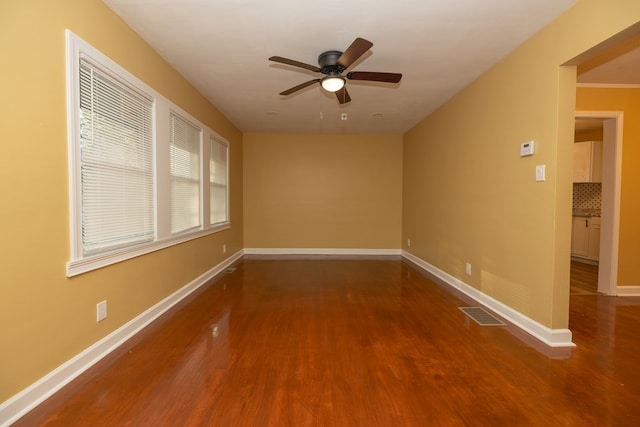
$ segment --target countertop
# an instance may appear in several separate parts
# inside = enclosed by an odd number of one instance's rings
[[[600,217],[601,215],[601,210],[599,209],[573,209],[572,214],[573,216],[586,217]]]

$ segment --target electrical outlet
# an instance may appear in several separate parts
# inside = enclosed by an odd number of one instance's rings
[[[407,246],[410,247],[411,247],[411,240],[409,237],[407,240]]]
[[[107,317],[107,301],[105,300],[100,302],[96,305],[96,310],[97,320],[95,321],[99,322],[103,320]]]
[[[473,270],[471,270],[472,266],[471,268],[471,263],[467,262],[465,266],[465,270],[467,275],[471,275],[471,271]]]
[[[222,252],[225,253],[226,253],[227,249],[226,244],[223,244],[222,247]]]

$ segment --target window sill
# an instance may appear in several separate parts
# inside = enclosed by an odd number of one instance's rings
[[[94,255],[79,259],[69,261],[67,264],[67,277],[72,277],[110,265],[143,255],[185,242],[219,232],[230,228],[230,223],[226,222],[207,229],[174,236],[168,238],[126,248],[116,250],[106,253]]]

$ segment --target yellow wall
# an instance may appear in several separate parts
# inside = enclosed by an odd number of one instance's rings
[[[417,256],[548,327],[565,329],[568,325],[568,293],[570,244],[572,147],[574,134],[575,68],[561,65],[640,20],[640,3],[636,0],[580,0],[576,5],[529,40],[407,133],[404,138],[403,191],[403,248]],[[519,144],[535,139],[537,151],[533,157],[519,158]],[[535,182],[535,165],[546,165],[546,182]],[[464,274],[465,261],[473,264],[471,277]]]
[[[640,211],[640,147],[640,89],[586,88],[586,87],[577,88],[576,107],[577,111],[624,111],[623,125],[622,174],[620,205],[620,229],[618,275],[618,285],[640,285],[640,271],[637,266],[640,255],[640,223],[637,216]]]
[[[221,245],[226,242],[230,254],[242,249],[242,134],[229,122],[155,52],[99,0],[16,0],[2,2],[0,9],[0,126],[2,130],[1,146],[0,189],[3,204],[0,213],[1,258],[0,281],[0,403],[10,397],[223,260]],[[70,259],[65,82],[65,36],[63,31],[68,28],[231,142],[231,213],[232,229],[68,279],[65,274],[65,264]],[[109,314],[105,322],[95,323],[96,302],[108,299]]]
[[[400,135],[302,135],[280,134],[245,134],[243,143],[244,153],[244,235],[246,248],[323,248],[396,249],[400,247],[401,221],[401,185],[402,141]]]

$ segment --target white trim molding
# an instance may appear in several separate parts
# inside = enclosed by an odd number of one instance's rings
[[[398,256],[402,255],[402,251],[399,249],[359,249],[337,248],[244,248],[244,255],[297,255],[302,256],[306,255],[347,256]]]
[[[577,83],[575,87],[588,88],[597,88],[620,89],[636,89],[640,88],[640,84],[626,84],[604,83]]]
[[[509,307],[497,300],[443,271],[410,253],[403,250],[401,255],[409,261],[488,308],[497,314],[532,336],[551,347],[576,347],[572,340],[572,332],[568,329],[551,329]]]
[[[0,427],[5,427],[10,425],[102,359],[168,310],[228,267],[243,256],[244,251],[240,250],[153,306],[110,334],[89,347],[48,374],[33,384],[4,402],[0,406]]]
[[[618,286],[617,289],[617,296],[625,296],[623,297],[632,296],[640,296],[640,286]]]

